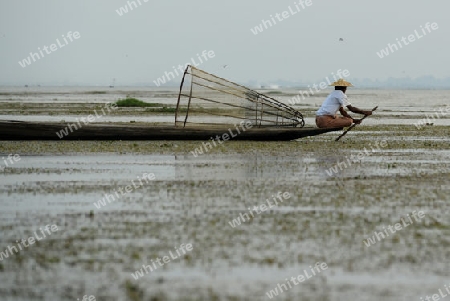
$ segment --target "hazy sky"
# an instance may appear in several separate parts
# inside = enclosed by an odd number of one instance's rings
[[[175,66],[189,62],[204,50],[214,50],[215,56],[198,67],[235,81],[244,82],[253,79],[261,82],[281,79],[306,81],[320,79],[340,69],[348,69],[352,78],[379,78],[430,75],[440,78],[449,76],[450,30],[449,1],[387,0],[372,1],[356,0],[311,0],[311,5],[304,8],[295,0],[228,0],[224,1],[190,0],[147,0],[135,0],[138,7],[120,16],[116,11],[131,1],[119,0],[0,0],[0,84],[46,84],[53,83],[107,85],[116,77],[118,86],[144,82],[150,84]],[[376,53],[400,39],[414,33],[415,29],[422,37],[381,59]],[[23,68],[18,63],[40,48],[55,44],[48,54]],[[270,20],[271,14],[278,23],[256,35],[250,29],[260,24],[262,20]],[[428,22],[436,22],[439,28],[423,36],[421,28]],[[79,38],[65,44],[63,36],[70,32],[79,32]],[[275,15],[284,11],[287,18],[279,22]],[[180,77],[171,81],[178,84]],[[57,45],[57,38],[63,47]],[[289,12],[289,5],[294,13]]]

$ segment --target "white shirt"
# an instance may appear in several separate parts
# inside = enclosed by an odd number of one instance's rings
[[[335,116],[340,107],[345,107],[352,104],[348,101],[346,94],[339,90],[334,90],[334,91],[330,93],[322,105],[316,113],[316,116],[320,116],[327,115]]]

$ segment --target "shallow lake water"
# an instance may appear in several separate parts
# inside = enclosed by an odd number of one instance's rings
[[[81,300],[84,295],[95,295],[98,300],[269,300],[267,293],[284,284],[288,289],[278,293],[275,300],[396,300],[419,300],[449,285],[450,255],[450,146],[448,127],[427,127],[421,131],[414,129],[411,118],[380,128],[376,121],[393,119],[373,116],[373,121],[350,133],[338,144],[333,141],[337,132],[288,142],[229,142],[196,158],[191,152],[201,146],[201,141],[71,142],[0,142],[0,158],[18,153],[21,160],[7,166],[1,159],[0,186],[0,252],[5,252],[20,239],[34,237],[34,232],[48,225],[57,225],[58,230],[40,241],[2,259],[0,263],[0,300]],[[390,110],[398,106],[419,117],[427,108],[419,106],[427,95],[443,96],[433,106],[438,107],[449,102],[444,91],[419,92],[389,91],[357,91],[376,99],[390,94]],[[368,247],[365,240],[407,218],[409,214],[412,222]],[[286,280],[310,270],[317,263],[326,263],[327,269],[297,285]],[[192,250],[175,258],[169,256],[184,244],[192,244]],[[156,262],[156,269],[135,279],[136,272]],[[42,118],[42,115],[4,115],[1,119]],[[370,152],[376,141],[386,141],[386,146]],[[171,261],[160,266],[155,260],[168,255]],[[424,212],[424,218],[412,218],[413,212]],[[442,125],[448,124],[449,118],[441,118]],[[257,205],[260,211],[249,210]]]

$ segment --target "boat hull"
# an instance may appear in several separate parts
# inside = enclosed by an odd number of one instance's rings
[[[150,126],[139,124],[120,125],[114,124],[91,124],[78,126],[75,128],[76,123],[72,124],[70,129],[69,124],[63,123],[26,122],[18,121],[0,121],[0,140],[209,140],[218,136],[223,140],[228,136],[230,140],[269,141],[284,141],[293,140],[305,137],[318,135],[329,132],[342,130],[342,128],[327,129],[311,128],[293,128],[253,127],[239,133],[234,126],[186,127],[186,128],[171,126]],[[66,130],[65,134],[61,130]]]

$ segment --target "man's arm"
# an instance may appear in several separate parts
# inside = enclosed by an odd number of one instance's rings
[[[342,116],[349,118],[353,119],[352,118],[345,110],[344,107],[341,106],[339,109],[340,112]]]
[[[364,110],[362,110],[358,108],[351,105],[348,105],[347,108],[351,111],[358,114],[367,115],[372,115],[372,111]],[[346,117],[348,116],[343,115]],[[342,110],[341,112],[342,115]],[[342,109],[342,107],[340,108]]]
[[[343,106],[342,108],[341,106],[339,110],[341,114],[345,117],[352,119],[352,122],[356,124],[360,124],[361,123],[361,119],[355,119],[350,116],[344,109]]]

